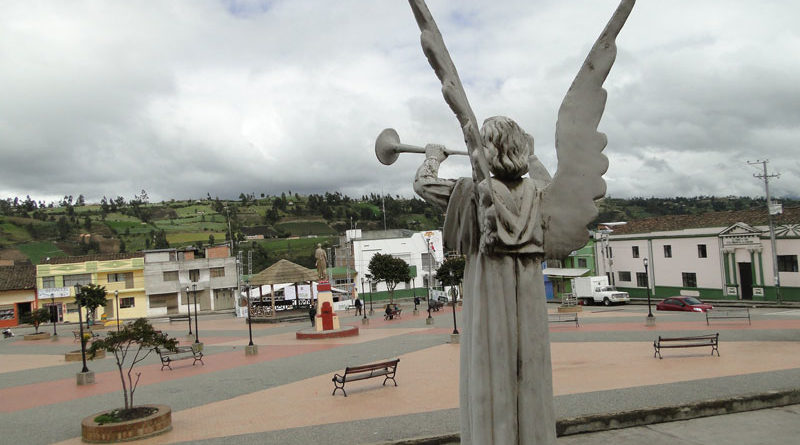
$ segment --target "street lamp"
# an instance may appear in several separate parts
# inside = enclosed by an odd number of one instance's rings
[[[81,372],[85,373],[89,372],[86,361],[86,340],[84,336],[83,323],[81,311],[81,298],[78,297],[81,291],[81,287],[80,284],[75,284],[76,301],[78,305],[79,323],[79,332],[81,344],[81,353],[82,357],[83,367]]]
[[[117,329],[118,333],[120,331],[119,320],[119,305],[118,294],[118,290],[115,290],[114,293],[115,297],[116,311],[116,319]]]
[[[364,306],[363,301],[362,303],[362,313],[363,317],[362,320],[362,324],[366,324],[367,316],[363,306]],[[362,295],[365,295],[364,288],[364,278],[362,277],[361,279]]]
[[[196,292],[196,284],[192,284],[193,292],[194,296],[195,322],[195,344],[199,343],[199,334],[198,313],[197,303]]]
[[[189,331],[188,335],[190,336],[194,333],[192,331],[191,312],[191,303],[189,300],[189,288],[187,285],[186,287],[187,310],[189,326]]]
[[[453,334],[458,335],[459,331],[457,330],[456,319],[456,302],[457,292],[456,287],[451,287],[451,291],[453,296],[453,313],[454,329]],[[454,283],[454,276],[452,268],[449,272],[450,278],[451,286],[455,286],[451,283]]]
[[[649,326],[655,325],[655,318],[652,312],[651,305],[651,298],[649,281],[648,264],[648,257],[643,258],[643,263],[645,270],[645,280],[647,288],[648,308],[648,315],[645,323]]]
[[[370,284],[370,294],[369,292],[370,298],[370,310],[369,312],[370,316],[374,315],[373,304],[373,300],[372,296],[373,292],[373,288],[372,283],[373,283],[373,279],[372,275],[367,274],[369,275],[366,275],[367,279]]]
[[[252,346],[254,345],[252,337],[251,313],[250,302],[250,288],[249,283],[246,283],[247,306],[248,310],[248,316],[247,318],[248,322],[249,338],[249,342],[248,346]]]

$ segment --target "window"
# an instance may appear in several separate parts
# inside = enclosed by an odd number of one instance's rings
[[[697,245],[698,253],[698,258],[707,258],[707,252],[706,245],[704,244],[699,244]]]
[[[635,258],[639,258],[639,247],[637,246],[632,246],[632,257]]]
[[[777,255],[778,265],[778,272],[798,272],[798,261],[796,255]]]
[[[178,271],[164,271],[163,274],[163,281],[178,281]]]
[[[43,277],[42,280],[42,288],[54,288],[55,286],[55,277]]]
[[[618,271],[619,281],[628,282],[632,281],[631,280],[631,272],[627,271]]]
[[[64,287],[71,287],[77,285],[75,284],[84,285],[91,284],[91,274],[80,274],[76,275],[64,275]]]
[[[608,254],[608,258],[613,258],[613,251],[611,246],[608,246],[607,249]]]
[[[683,287],[688,287],[695,288],[697,287],[696,274],[697,273],[691,273],[683,272],[682,275]]]
[[[210,277],[213,278],[224,277],[225,275],[225,271],[224,267],[212,267],[214,268],[210,268]]]
[[[126,273],[111,273],[107,275],[107,280],[109,283],[116,282],[133,281],[133,272],[128,272]]]
[[[120,308],[131,308],[135,307],[135,298],[131,297],[127,297],[123,298],[120,298],[119,301]]]
[[[66,306],[67,314],[76,314],[78,311],[78,307],[76,303],[67,303]]]
[[[663,246],[664,252],[664,257],[667,258],[671,258],[672,256],[672,254],[671,245],[665,245]]]
[[[587,260],[584,258],[578,258],[577,262],[579,268],[584,268],[588,267],[587,264]]]
[[[636,274],[637,286],[640,287],[648,287],[648,278],[646,273],[642,272],[637,272]]]
[[[199,269],[191,269],[193,270],[189,270],[189,278],[191,282],[195,282],[199,281],[199,277],[200,273]]]

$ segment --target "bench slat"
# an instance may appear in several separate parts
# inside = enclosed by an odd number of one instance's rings
[[[653,342],[654,350],[655,348],[654,359],[657,355],[660,359],[664,358],[661,355],[660,350],[664,348],[709,347],[712,347],[711,355],[713,355],[716,350],[717,356],[720,356],[718,347],[719,341],[719,333],[714,334],[686,337],[665,337],[659,336],[657,340]]]

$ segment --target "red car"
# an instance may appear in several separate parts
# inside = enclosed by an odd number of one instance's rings
[[[662,311],[678,311],[701,312],[706,312],[714,308],[712,305],[705,303],[694,297],[686,296],[681,296],[677,297],[671,297],[664,300],[657,304],[656,309]]]

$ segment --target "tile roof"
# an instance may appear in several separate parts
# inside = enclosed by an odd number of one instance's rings
[[[103,254],[83,255],[85,256],[57,257],[49,258],[41,261],[41,264],[58,264],[81,263],[89,261],[107,261],[127,259],[142,257],[145,255],[141,252],[136,252],[134,253],[117,253]]]
[[[4,266],[0,267],[0,291],[13,290],[31,289],[35,288],[36,280],[36,270],[34,265],[16,265],[14,266]]]
[[[768,217],[766,208],[735,211],[713,212],[690,215],[669,215],[631,221],[624,225],[614,227],[613,235],[618,235],[682,230],[687,229],[714,227],[728,227],[738,222],[742,222],[752,226],[768,226]],[[800,223],[800,207],[785,207],[782,214],[774,216],[773,221],[775,226]]]

